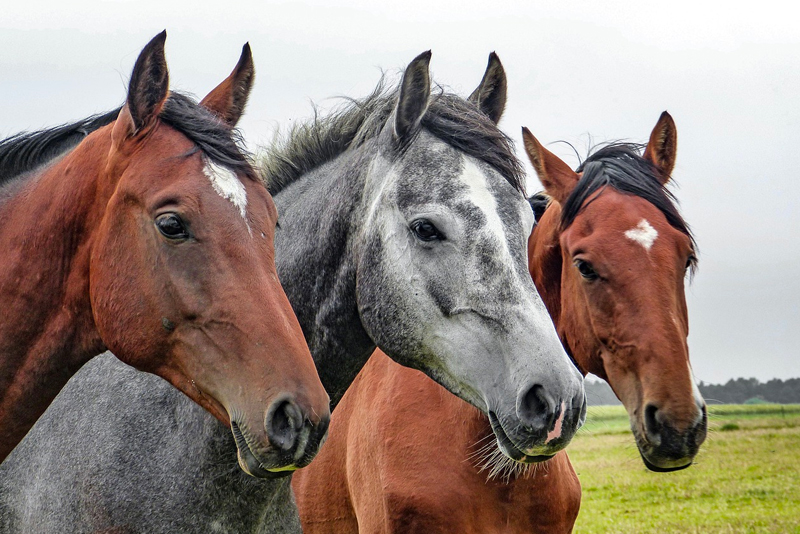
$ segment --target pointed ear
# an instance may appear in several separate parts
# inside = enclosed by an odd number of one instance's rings
[[[499,121],[505,108],[507,97],[507,78],[503,67],[497,55],[493,51],[489,57],[488,65],[482,80],[479,85],[469,97],[469,100],[476,104],[496,125]]]
[[[155,122],[168,95],[168,73],[164,51],[164,45],[166,37],[166,29],[150,41],[141,52],[135,64],[130,81],[127,99],[127,105],[134,127],[134,133],[151,126]]]
[[[526,127],[522,127],[522,134],[525,150],[540,181],[544,187],[548,195],[561,204],[565,202],[577,184],[580,177],[566,163],[542,146]]]
[[[239,61],[231,74],[202,100],[200,104],[216,115],[230,127],[235,127],[243,114],[254,80],[255,73],[252,55],[249,43],[245,43]]]
[[[662,184],[666,184],[669,179],[675,165],[677,149],[677,130],[674,121],[668,112],[664,111],[661,115],[651,134],[646,148],[643,157],[655,165],[660,171]]]
[[[410,63],[405,71],[401,84],[399,99],[395,110],[394,133],[397,140],[405,142],[416,134],[420,126],[421,121],[428,107],[431,90],[429,67],[432,52],[428,51],[419,55]]]

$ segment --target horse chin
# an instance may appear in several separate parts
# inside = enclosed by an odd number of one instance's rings
[[[505,432],[495,414],[491,411],[489,414],[490,423],[495,436],[498,447],[504,455],[518,463],[529,464],[540,463],[551,459],[556,453],[548,454],[531,455],[524,452],[514,444]]]
[[[556,455],[536,455],[532,456],[530,455],[526,455],[522,459],[516,460],[520,463],[529,464],[535,464],[545,462],[553,458]]]
[[[672,472],[685,469],[691,466],[693,462],[693,457],[677,458],[667,458],[659,456],[658,452],[646,440],[641,438],[638,432],[634,430],[634,435],[641,458],[648,470],[659,473]]]
[[[659,473],[679,471],[687,468],[692,465],[693,462],[690,458],[687,463],[681,464],[681,461],[675,462],[662,462],[662,465],[657,465],[648,460],[640,449],[640,455],[644,463],[648,470]]]
[[[237,449],[237,457],[240,468],[247,474],[256,478],[269,479],[276,479],[286,477],[299,468],[293,464],[284,466],[272,467],[266,467],[265,461],[259,460],[249,445],[238,423],[232,420],[231,427]]]

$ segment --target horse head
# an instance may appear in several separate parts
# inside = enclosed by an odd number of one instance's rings
[[[566,355],[528,272],[526,249],[534,218],[523,194],[520,167],[507,138],[496,126],[505,103],[506,76],[497,57],[492,55],[483,81],[468,100],[443,92],[432,95],[429,70],[430,51],[418,56],[405,70],[395,104],[376,139],[379,155],[369,165],[365,191],[366,212],[358,237],[359,260],[357,268],[358,305],[365,328],[377,345],[399,363],[426,371],[433,379],[488,414],[500,448],[511,458],[528,463],[549,458],[568,443],[585,417],[585,401],[580,375]]]
[[[277,277],[273,245],[277,211],[271,197],[237,144],[233,128],[243,111],[255,73],[248,45],[233,73],[198,105],[185,96],[169,92],[163,32],[146,46],[135,64],[126,103],[111,128],[109,157],[99,187],[109,189],[108,200],[93,241],[89,268],[92,312],[103,343],[126,363],[162,376],[225,423],[230,424],[238,448],[240,464],[245,471],[256,476],[276,476],[306,464],[314,457],[327,428],[329,417],[328,397],[320,382],[302,332]]]
[[[551,152],[544,148],[527,129],[523,129],[525,149],[551,201],[530,238],[529,253],[532,275],[556,321],[559,334],[580,369],[605,379],[626,407],[638,448],[647,467],[655,471],[671,471],[689,466],[706,436],[707,418],[705,404],[693,379],[688,353],[688,315],[684,290],[685,278],[696,262],[694,239],[665,188],[674,166],[678,135],[672,118],[665,111],[656,125],[642,156],[630,145],[611,145],[596,152],[575,172]]]

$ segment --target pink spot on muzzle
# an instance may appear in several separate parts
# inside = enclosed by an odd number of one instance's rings
[[[563,421],[565,416],[565,405],[563,401],[562,401],[560,410],[560,414],[554,425],[554,428],[547,434],[546,443],[558,438],[561,436],[562,430]]]

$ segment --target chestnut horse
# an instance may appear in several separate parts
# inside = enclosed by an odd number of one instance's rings
[[[526,128],[523,132],[526,150],[551,200],[528,241],[530,271],[556,324],[563,343],[583,373],[591,372],[606,380],[626,406],[639,450],[646,466],[654,471],[669,471],[689,466],[707,432],[705,405],[692,379],[687,348],[688,323],[683,280],[695,261],[694,240],[665,189],[676,155],[676,128],[665,111],[654,130],[642,158],[632,145],[611,145],[590,156],[577,173],[539,144]],[[377,351],[336,408],[330,438],[313,465],[295,474],[293,485],[305,533],[365,532],[554,533],[571,532],[580,506],[580,484],[565,452],[538,466],[517,465],[499,454],[492,440],[489,422],[480,412],[443,390],[420,373],[400,367]],[[431,426],[441,430],[435,436],[428,432]],[[544,208],[540,195],[534,208]]]
[[[0,460],[4,459],[21,440],[72,375],[92,357],[110,348],[125,363],[162,377],[233,429],[242,468],[255,476],[306,464],[314,455],[329,423],[329,401],[316,372],[302,332],[276,275],[273,242],[277,213],[272,199],[239,146],[233,127],[243,112],[255,73],[248,45],[233,73],[198,105],[186,96],[169,92],[164,47],[166,32],[160,33],[143,49],[133,68],[126,104],[118,111],[72,125],[35,133],[17,135],[0,143],[0,306],[5,312],[0,325]]]

